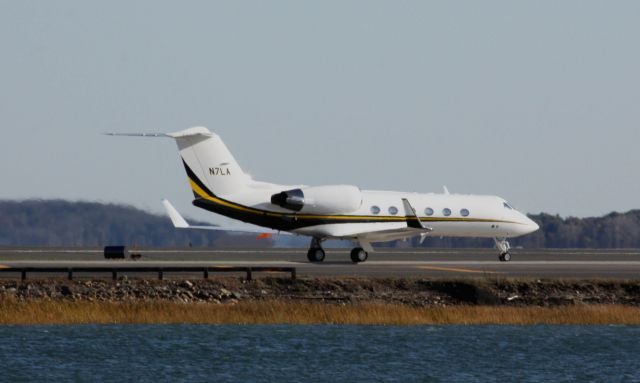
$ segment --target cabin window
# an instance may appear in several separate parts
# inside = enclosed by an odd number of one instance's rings
[[[425,210],[425,214],[428,216],[432,216],[434,214],[434,210],[432,208],[428,207]]]
[[[451,215],[451,210],[448,208],[444,208],[443,211],[443,215],[448,217],[449,216]]]
[[[504,202],[503,205],[504,207],[510,210],[514,210],[513,209],[507,202]]]
[[[394,206],[390,206],[388,210],[391,215],[396,215],[398,213],[398,209]]]
[[[470,213],[468,209],[461,209],[460,212],[461,216],[466,217],[470,215]]]
[[[373,205],[375,206],[371,206],[370,210],[372,214],[376,215],[380,213],[381,209],[377,206]]]

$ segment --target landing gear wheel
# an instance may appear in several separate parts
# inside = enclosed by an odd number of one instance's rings
[[[321,262],[324,260],[325,256],[325,252],[322,248],[318,247],[314,247],[316,248],[311,248],[308,250],[307,257],[310,262],[315,263]]]
[[[502,262],[507,262],[511,260],[511,256],[509,252],[510,248],[509,242],[505,240],[507,239],[494,238],[495,243],[496,247],[499,251],[499,260]]]
[[[366,261],[368,257],[368,253],[363,249],[358,247],[353,249],[352,250],[350,254],[352,262],[356,263],[360,263]]]

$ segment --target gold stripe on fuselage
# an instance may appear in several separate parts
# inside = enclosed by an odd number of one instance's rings
[[[395,222],[401,222],[406,221],[406,217],[402,216],[395,217],[387,216],[346,215],[321,215],[299,214],[273,212],[251,208],[224,200],[211,195],[200,187],[200,186],[189,177],[189,180],[192,190],[199,196],[204,199],[226,207],[246,212],[274,217],[294,217],[300,219],[323,219],[346,220],[363,220],[367,219],[376,222],[384,221]],[[514,223],[518,224],[518,222],[506,221],[501,220],[445,217],[420,217],[420,220],[426,222],[450,222],[503,223]]]

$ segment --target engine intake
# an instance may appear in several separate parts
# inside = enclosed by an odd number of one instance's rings
[[[296,211],[301,211],[304,205],[304,192],[300,189],[292,189],[294,190],[285,191],[275,194],[271,196],[271,203],[278,206],[291,210]]]
[[[325,186],[301,188],[284,191],[271,196],[271,203],[289,210],[297,212],[317,214],[341,214],[354,212],[359,209],[362,204],[362,195],[360,189],[354,186],[346,185],[332,185]]]

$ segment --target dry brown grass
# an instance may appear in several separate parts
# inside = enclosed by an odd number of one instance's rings
[[[6,298],[0,300],[0,324],[75,324],[96,323],[144,324],[167,323],[221,324],[354,324],[411,325],[434,324],[510,324],[519,325],[542,324],[625,324],[640,325],[640,307],[613,305],[565,306],[549,308],[534,307],[452,306],[448,307],[420,308],[400,305],[367,303],[343,305],[320,303],[305,303],[286,301],[264,301],[242,302],[235,304],[188,304],[157,301],[137,303],[101,303],[81,301],[43,300],[18,301],[14,299]]]

